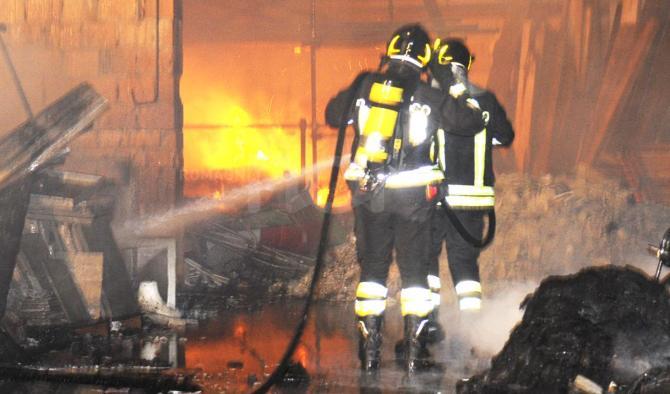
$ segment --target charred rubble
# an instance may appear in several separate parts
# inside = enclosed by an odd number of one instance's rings
[[[567,393],[578,375],[589,379],[604,388],[618,387],[617,392],[643,393],[656,391],[638,391],[643,387],[658,389],[659,384],[665,384],[664,389],[669,390],[670,358],[670,296],[664,285],[631,267],[606,266],[586,268],[573,275],[547,277],[533,294],[528,296],[520,306],[525,309],[522,321],[516,326],[502,350],[491,361],[490,369],[458,384],[457,393]]]
[[[174,369],[179,351],[178,339],[172,332],[159,330],[143,323],[122,253],[112,234],[111,222],[117,190],[113,184],[101,176],[53,170],[55,165],[62,164],[69,151],[67,144],[84,131],[105,110],[107,101],[87,84],[82,84],[0,139],[0,198],[3,208],[0,212],[0,314],[4,314],[0,327],[0,351],[4,357],[0,365],[0,392],[10,388],[13,381],[46,381],[141,387],[154,391],[178,388],[197,390],[191,379],[194,372]]]
[[[257,203],[248,204],[236,212],[222,213],[187,229],[185,235],[185,255],[186,271],[184,289],[180,296],[181,308],[197,318],[201,318],[224,308],[250,307],[286,296],[295,296],[292,290],[296,282],[308,276],[315,262],[323,213],[314,203],[307,189],[303,187],[270,192]],[[337,248],[345,241],[346,233],[342,220],[333,220],[330,232],[330,246]],[[204,310],[208,304],[212,310]],[[214,302],[203,302],[205,298]]]

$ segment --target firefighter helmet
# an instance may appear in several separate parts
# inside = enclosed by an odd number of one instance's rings
[[[410,24],[402,27],[395,31],[388,42],[387,47],[386,55],[389,59],[403,62],[407,62],[421,68],[425,68],[429,63],[431,56],[430,39],[426,31],[418,24]]]
[[[461,39],[453,38],[448,38],[443,40],[437,39],[434,44],[433,50],[434,62],[440,65],[446,65],[450,63],[457,63],[469,70],[474,60],[474,56],[470,52],[466,45]]]

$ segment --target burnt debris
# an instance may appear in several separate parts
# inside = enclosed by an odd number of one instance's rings
[[[457,393],[566,393],[577,376],[581,375],[606,388],[614,381],[622,391],[637,381],[648,381],[636,377],[653,367],[655,376],[660,376],[659,370],[666,370],[670,363],[670,297],[664,286],[633,267],[608,266],[587,268],[573,275],[547,277],[533,294],[527,297],[521,306],[525,311],[522,321],[515,328],[500,353],[492,359],[490,369],[458,384]]]
[[[106,109],[107,101],[99,95],[87,84],[82,84],[12,131],[0,140],[0,200],[4,209],[0,210],[0,316],[4,314],[7,296],[18,252],[34,174],[51,164],[53,160],[61,158],[69,143],[87,127]]]
[[[313,202],[307,189],[281,190],[263,198],[259,204],[251,203],[237,212],[222,213],[186,230],[185,262],[187,267],[183,309],[192,310],[190,299],[195,297],[196,301],[203,297],[224,297],[224,302],[230,307],[246,306],[253,300],[257,302],[286,295],[292,281],[308,276],[313,266],[323,212]],[[331,229],[330,245],[341,244],[346,236],[343,226],[336,222]]]
[[[139,310],[123,259],[112,234],[110,223],[113,209],[114,186],[99,176],[78,173],[49,170],[35,175],[30,195],[13,282],[9,290],[7,314],[4,324],[18,341],[25,340],[25,327],[73,324],[85,324],[101,319],[106,319],[136,314]]]

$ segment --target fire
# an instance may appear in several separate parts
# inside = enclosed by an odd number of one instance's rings
[[[301,175],[300,119],[307,119],[306,164],[305,179],[312,184],[311,165],[313,161],[311,139],[309,57],[309,49],[290,43],[258,43],[250,44],[213,43],[184,46],[184,73],[180,83],[180,95],[184,103],[184,123],[183,146],[185,182],[183,194],[187,197],[225,196],[226,192],[251,183],[279,178],[288,175]],[[318,123],[317,162],[332,158],[336,132],[324,126],[322,116],[327,100],[361,71],[375,67],[380,48],[369,49],[329,48],[319,48],[317,102]],[[330,171],[323,170],[319,172],[317,184],[311,186],[317,204],[324,206],[326,192],[320,191],[328,187]],[[339,182],[334,207],[349,207],[349,192],[344,183]],[[325,61],[321,59],[341,59],[337,62]],[[345,146],[350,146],[350,137]]]
[[[258,169],[269,177],[279,177],[287,171],[299,171],[300,149],[298,136],[292,136],[280,127],[265,129],[252,128],[248,126],[251,122],[251,116],[246,110],[236,105],[221,108],[220,112],[215,112],[218,116],[212,124],[217,125],[226,125],[226,128],[198,129],[187,130],[184,136],[184,152],[185,168],[191,171],[206,170],[223,170]],[[204,119],[208,119],[205,113]]]
[[[285,176],[300,174],[300,144],[299,133],[289,131],[281,127],[254,128],[251,113],[237,104],[230,104],[231,100],[222,99],[219,107],[216,100],[201,113],[202,124],[226,125],[220,128],[186,129],[184,136],[184,154],[186,178],[186,197],[212,196],[220,199],[225,193],[225,189],[231,189],[262,180],[278,179]],[[319,187],[315,203],[322,208],[325,204],[328,192],[329,171],[320,171],[318,179]],[[349,205],[349,193],[344,183],[339,181],[333,207],[345,207]],[[321,159],[328,160],[332,155],[333,137],[323,139],[318,154]],[[306,178],[311,181],[309,173]]]
[[[245,337],[247,332],[247,328],[245,323],[241,321],[237,321],[235,325],[234,332],[234,337],[239,340],[243,340]]]
[[[262,128],[249,127],[254,121],[249,111],[237,104],[232,104],[230,98],[212,99],[198,116],[199,123],[215,125],[210,128],[186,128],[184,135],[184,161],[186,181],[185,196],[190,197],[213,196],[218,197],[225,193],[225,189],[230,190],[243,185],[268,179],[276,179],[289,174],[297,174],[300,170],[300,147],[299,134],[288,131],[280,127]],[[226,127],[215,127],[222,124]]]
[[[350,194],[346,186],[342,184],[344,182],[338,182],[333,202],[333,207],[340,208],[345,208],[349,206],[350,202]],[[318,206],[323,207],[325,206],[329,191],[329,188],[326,186],[318,189],[316,203]]]
[[[294,357],[295,361],[299,363],[304,367],[308,366],[309,357],[309,353],[305,346],[301,344],[296,349],[294,353]]]

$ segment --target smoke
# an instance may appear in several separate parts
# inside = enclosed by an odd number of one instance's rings
[[[635,253],[627,256],[627,260],[630,261],[630,266],[634,267],[639,269],[649,276],[653,278],[655,276],[658,265],[658,259],[654,257],[647,253]],[[661,279],[667,272],[667,268],[661,272]]]
[[[524,282],[522,283],[510,283],[500,287],[506,289],[489,295],[485,295],[481,310],[477,312],[461,312],[451,305],[443,305],[440,314],[440,321],[447,335],[444,345],[435,353],[436,359],[446,363],[450,370],[466,375],[488,367],[488,360],[501,350],[513,329],[523,316],[523,311],[518,308],[526,296],[534,291],[539,283]]]
[[[481,371],[489,367],[490,358],[500,352],[517,324],[521,321],[524,312],[520,307],[521,302],[536,290],[540,281],[535,281],[495,283],[495,288],[500,289],[488,294],[485,291],[481,310],[477,312],[460,312],[455,305],[442,305],[440,313],[440,321],[447,335],[444,346],[438,347],[435,355],[436,359],[447,364],[452,372],[467,376]],[[638,375],[654,365],[660,365],[670,352],[660,351],[656,354],[647,354],[643,357],[632,350],[632,345],[623,337],[616,343],[615,350],[617,356],[614,360],[614,366],[617,370],[624,371],[631,376]],[[640,253],[636,258],[630,260],[635,262],[634,266],[653,278],[657,265],[657,260],[647,254]]]
[[[662,366],[667,368],[668,362],[668,357],[670,354],[670,346],[667,344],[651,351],[647,348],[642,347],[634,338],[629,338],[622,336],[615,338],[614,349],[614,355],[612,359],[612,368],[617,374],[620,380],[630,380],[648,371],[654,367]],[[643,334],[648,335],[648,333]]]

